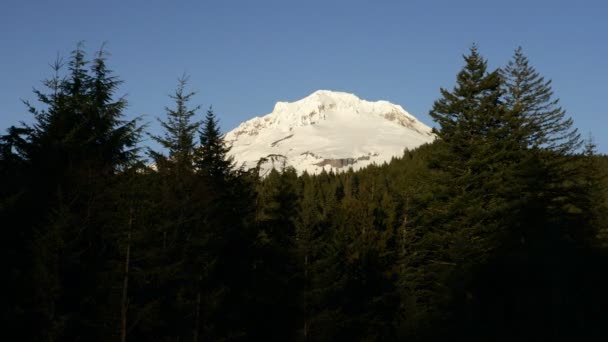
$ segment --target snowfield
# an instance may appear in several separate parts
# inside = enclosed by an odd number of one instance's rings
[[[260,163],[262,175],[272,168],[280,169],[284,166],[292,166],[300,173],[305,171],[315,175],[323,170],[346,171],[350,168],[356,170],[371,164],[381,164],[389,161],[393,157],[402,155],[405,149],[411,149],[433,141],[435,137],[430,128],[419,121],[400,106],[386,101],[369,102],[349,93],[319,90],[305,98],[291,103],[285,102],[277,102],[272,113],[246,121],[225,135],[226,141],[233,146],[231,152],[238,164],[250,169]]]

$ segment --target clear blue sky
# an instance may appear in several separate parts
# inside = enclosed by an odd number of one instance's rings
[[[452,88],[464,54],[476,42],[492,68],[503,66],[510,58],[514,49],[521,44],[535,69],[553,81],[553,89],[585,137],[591,131],[602,153],[608,153],[608,112],[605,104],[608,97],[608,3],[604,0],[539,0],[381,1],[312,1],[219,0],[211,1],[137,1],[121,0],[89,1],[3,0],[0,11],[0,127],[2,131],[21,120],[32,121],[20,99],[34,99],[31,87],[40,87],[40,81],[51,74],[48,65],[59,54],[68,55],[78,41],[84,41],[91,53],[105,41],[111,54],[109,65],[125,82],[119,94],[128,94],[127,116],[142,115],[152,131],[159,132],[154,118],[163,115],[163,107],[172,104],[167,96],[175,89],[177,77],[185,72],[191,75],[191,87],[199,91],[194,103],[207,107],[212,104],[225,132],[242,121],[271,112],[276,101],[294,101],[320,89],[347,91],[369,100],[384,99],[399,104],[426,124],[433,125],[428,113],[441,87]]]

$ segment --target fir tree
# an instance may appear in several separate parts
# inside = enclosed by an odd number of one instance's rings
[[[505,110],[502,101],[501,77],[497,71],[487,72],[487,63],[474,46],[464,58],[466,64],[457,76],[457,84],[452,92],[441,88],[442,97],[435,102],[430,114],[440,126],[437,133],[439,139],[429,160],[429,167],[434,178],[433,199],[426,204],[417,226],[413,226],[405,235],[409,249],[416,251],[407,253],[403,261],[406,273],[412,273],[403,278],[408,289],[409,307],[405,308],[414,319],[424,324],[418,333],[438,333],[424,328],[445,324],[451,327],[456,327],[463,333],[472,328],[471,322],[456,323],[474,308],[470,293],[473,287],[472,278],[476,269],[488,263],[501,249],[509,230],[513,213],[517,211],[518,170],[524,149],[520,128],[522,122]]]
[[[212,339],[229,338],[251,335],[255,328],[251,326],[252,321],[246,317],[252,313],[251,298],[247,296],[249,284],[252,280],[252,249],[255,238],[254,221],[255,207],[254,188],[255,178],[250,173],[235,169],[232,157],[228,154],[230,149],[226,144],[220,130],[216,116],[210,107],[206,115],[199,133],[201,146],[197,148],[194,161],[197,179],[206,189],[206,205],[201,213],[202,227],[209,238],[205,248],[214,262],[208,273],[210,281],[207,285],[208,293],[217,293],[214,299],[218,309],[209,314],[206,324],[212,327],[207,336]]]
[[[102,172],[111,174],[133,161],[136,156],[141,127],[136,126],[138,119],[123,120],[123,112],[128,102],[122,97],[115,99],[115,93],[122,82],[106,66],[106,52],[102,48],[91,62],[86,60],[84,47],[81,42],[73,52],[68,64],[69,75],[65,77],[60,76],[63,65],[60,60],[53,65],[56,74],[53,78],[44,82],[51,92],[47,94],[35,89],[38,100],[44,107],[40,110],[26,102],[36,119],[29,135],[30,143],[27,157],[34,161],[65,160],[67,165],[73,166],[79,163],[84,163]],[[90,64],[90,72],[86,67]]]
[[[254,287],[252,291],[256,307],[266,307],[264,318],[260,320],[252,318],[253,326],[251,337],[258,340],[295,340],[299,314],[300,264],[296,260],[295,235],[295,223],[298,207],[298,184],[296,170],[291,168],[279,173],[273,168],[266,178],[259,184],[258,189],[256,223],[257,233],[254,251],[255,258]]]
[[[295,253],[298,257],[301,273],[301,296],[300,294],[301,320],[299,334],[305,341],[309,340],[311,333],[311,319],[314,314],[313,309],[314,295],[313,280],[315,271],[315,267],[320,251],[320,239],[325,223],[322,215],[323,205],[321,194],[320,184],[317,177],[312,177],[305,172],[300,178],[301,186],[301,194],[297,208],[298,212],[294,219],[295,229]]]
[[[527,232],[523,234],[522,239],[531,242],[545,243],[550,240],[557,244],[559,240],[581,240],[583,235],[578,228],[580,208],[575,195],[581,192],[580,185],[575,181],[584,170],[580,170],[574,154],[582,145],[579,132],[573,126],[573,121],[559,105],[559,99],[555,99],[550,80],[545,80],[530,64],[521,47],[515,50],[512,58],[502,72],[504,81],[505,105],[508,112],[522,121],[522,127],[529,152],[521,170],[523,176],[521,184],[522,193],[527,195],[525,199],[528,203],[522,211],[522,215],[528,221]]]
[[[49,93],[35,90],[41,110],[26,102],[35,119],[35,124],[20,129],[21,138],[13,140],[12,147],[24,162],[24,175],[32,181],[22,189],[24,205],[37,214],[28,216],[22,223],[29,229],[21,242],[30,249],[26,254],[32,263],[29,268],[34,293],[39,293],[38,303],[33,306],[35,312],[27,313],[37,317],[34,331],[40,332],[39,339],[70,339],[88,336],[102,339],[111,332],[103,330],[104,321],[112,320],[106,314],[112,293],[110,283],[100,284],[98,280],[107,276],[110,248],[108,217],[101,214],[113,176],[134,161],[141,128],[137,124],[137,119],[125,120],[123,112],[126,104],[125,98],[115,98],[115,93],[121,83],[106,66],[106,55],[102,48],[92,61],[87,61],[83,45],[79,44],[73,52],[67,64],[67,75],[62,75],[63,65],[59,60],[54,66],[55,76],[44,83]]]
[[[441,88],[442,98],[436,101],[430,114],[440,126],[438,134],[441,144],[445,144],[445,154],[440,154],[437,168],[447,176],[446,181],[450,184],[448,208],[454,216],[448,220],[458,234],[464,234],[463,239],[474,239],[478,241],[479,261],[488,256],[495,243],[496,235],[501,229],[497,223],[500,217],[509,211],[509,195],[514,191],[505,185],[518,186],[515,173],[521,160],[523,148],[519,133],[521,122],[504,110],[501,100],[501,78],[498,71],[487,73],[487,63],[473,46],[469,55],[464,57],[466,65],[457,77],[457,85],[451,93]]]
[[[512,58],[502,72],[504,80],[505,96],[505,105],[514,115],[523,119],[527,130],[527,141],[530,147],[547,149],[561,154],[573,152],[581,146],[580,134],[573,126],[573,120],[566,116],[566,112],[559,105],[559,99],[554,99],[550,80],[546,80],[531,66],[521,47],[515,50]]]
[[[201,327],[201,323],[209,312],[213,310],[214,304],[206,295],[212,296],[212,290],[202,293],[209,280],[209,270],[215,261],[213,254],[209,250],[209,240],[213,233],[205,225],[203,218],[205,209],[209,204],[210,198],[208,185],[195,175],[195,136],[201,123],[193,120],[199,107],[189,108],[188,103],[196,93],[186,91],[188,76],[183,76],[178,79],[178,84],[174,94],[169,96],[175,103],[174,108],[165,107],[167,118],[159,121],[164,131],[162,135],[155,135],[151,137],[167,150],[167,155],[157,151],[148,150],[155,163],[157,172],[150,176],[154,180],[151,194],[155,200],[152,208],[162,211],[150,225],[146,242],[150,254],[146,269],[147,274],[155,280],[154,287],[160,290],[143,305],[156,301],[158,310],[166,313],[155,324],[154,328],[163,331],[163,336],[168,339],[198,338],[202,332],[204,337],[209,327]],[[179,320],[175,317],[192,317],[187,320]]]
[[[581,239],[588,245],[593,245],[605,247],[608,246],[608,222],[604,219],[608,213],[607,198],[608,188],[605,181],[608,177],[605,170],[601,168],[599,156],[596,151],[597,147],[591,135],[585,142],[584,150],[580,158],[580,168],[581,172],[580,179],[581,184],[578,205],[582,212],[579,224],[579,230],[582,235]]]
[[[165,110],[167,116],[166,120],[158,119],[165,132],[163,136],[154,135],[151,137],[169,152],[167,157],[158,152],[150,151],[151,156],[159,167],[167,166],[171,165],[175,166],[177,177],[188,171],[193,171],[194,153],[196,149],[195,142],[195,135],[200,127],[201,123],[192,120],[200,106],[188,109],[188,103],[196,93],[186,91],[186,87],[189,78],[185,75],[178,79],[178,85],[174,94],[169,96],[175,103],[175,108],[166,107]]]
[[[234,167],[233,158],[229,155],[230,147],[226,145],[223,136],[220,131],[217,119],[211,107],[210,107],[203,121],[202,128],[200,132],[200,146],[198,151],[197,162],[198,173],[216,180],[220,180],[224,179],[230,175]]]

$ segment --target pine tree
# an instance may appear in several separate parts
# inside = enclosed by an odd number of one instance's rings
[[[531,66],[521,47],[515,50],[512,58],[502,72],[504,80],[505,96],[505,105],[514,115],[524,120],[527,133],[527,142],[531,148],[541,148],[556,152],[560,154],[571,153],[581,146],[580,134],[573,126],[573,120],[566,116],[566,112],[559,105],[559,99],[554,99],[550,80],[546,80]]]
[[[305,341],[310,340],[311,330],[311,320],[314,314],[313,310],[314,294],[313,281],[316,261],[321,249],[320,240],[325,221],[322,215],[323,205],[321,194],[320,184],[317,177],[312,177],[305,172],[300,178],[301,186],[301,194],[297,208],[298,212],[294,219],[295,229],[295,244],[296,254],[298,258],[301,272],[301,279],[302,283],[301,288],[300,303],[301,311],[301,322],[298,335]]]
[[[92,61],[88,61],[82,44],[78,44],[67,64],[67,74],[63,76],[63,64],[59,61],[53,64],[55,75],[44,83],[49,93],[34,90],[42,109],[25,102],[35,119],[34,125],[21,127],[17,133],[20,139],[12,139],[11,147],[23,162],[23,174],[30,180],[21,191],[24,196],[17,206],[26,206],[29,211],[37,214],[22,217],[21,222],[25,228],[22,243],[28,249],[25,254],[32,264],[24,267],[32,285],[31,293],[37,293],[25,314],[36,318],[32,331],[40,334],[35,339],[70,339],[86,336],[99,339],[109,336],[102,326],[110,320],[105,309],[111,304],[112,284],[100,283],[100,279],[108,279],[108,262],[112,244],[108,239],[112,226],[108,224],[110,217],[101,215],[113,176],[135,161],[140,130],[136,119],[124,121],[125,98],[115,98],[115,93],[122,82],[106,67],[106,55],[102,47]]]
[[[456,138],[460,142],[471,142],[488,134],[493,127],[500,123],[496,118],[496,109],[500,99],[500,77],[497,71],[487,74],[487,62],[481,56],[475,46],[470,49],[470,54],[464,57],[466,65],[457,77],[457,85],[452,92],[442,88],[440,92],[443,97],[435,102],[430,113],[431,117],[439,124],[440,128],[438,134],[442,141],[451,144]],[[462,148],[472,148],[466,145]]]
[[[579,132],[573,126],[573,121],[559,105],[559,99],[554,98],[550,80],[545,80],[530,64],[521,47],[519,47],[503,71],[505,98],[505,106],[512,116],[517,117],[523,122],[522,126],[529,151],[522,172],[525,173],[522,192],[528,195],[526,208],[522,214],[528,221],[528,242],[533,233],[537,242],[548,241],[547,236],[555,243],[559,240],[580,240],[582,235],[578,228],[579,212],[576,202],[575,194],[582,191],[574,180],[578,178],[581,171],[574,155],[582,145]]]
[[[174,165],[177,178],[185,172],[193,171],[194,165],[195,139],[195,135],[202,123],[192,120],[200,106],[188,109],[188,103],[196,93],[185,90],[189,79],[185,74],[178,79],[178,85],[174,94],[170,95],[170,98],[175,101],[175,108],[166,107],[165,110],[167,116],[166,120],[158,119],[165,132],[163,136],[153,135],[152,138],[168,151],[168,157],[158,152],[150,151],[151,155],[158,167]]]
[[[223,136],[220,131],[217,119],[211,107],[210,107],[203,121],[202,128],[200,132],[200,146],[198,151],[197,162],[198,173],[216,180],[221,180],[229,177],[234,167],[233,158],[229,155],[230,147],[226,145]]]
[[[258,340],[294,340],[299,311],[300,264],[296,258],[296,240],[295,223],[298,207],[298,195],[299,191],[296,171],[292,168],[287,168],[280,173],[273,168],[266,178],[258,184],[256,223],[257,234],[254,251],[255,259],[255,272],[253,278],[254,283],[252,294],[256,307],[265,307],[265,313],[264,318],[258,319],[254,317],[250,319],[253,323],[252,338]]]
[[[580,167],[581,172],[580,179],[581,184],[579,198],[577,205],[582,210],[579,226],[580,232],[583,236],[580,238],[588,245],[593,245],[605,247],[608,246],[608,222],[605,218],[608,213],[607,197],[608,189],[605,183],[607,176],[606,171],[601,168],[599,157],[596,152],[597,147],[591,135],[585,142],[584,150],[581,156]]]
[[[496,242],[497,235],[501,229],[497,223],[502,215],[508,212],[509,198],[514,190],[507,186],[517,186],[515,173],[521,160],[523,146],[520,134],[521,121],[505,110],[501,101],[501,78],[497,70],[487,74],[487,63],[473,46],[469,55],[464,57],[466,65],[457,77],[457,85],[452,92],[441,89],[442,98],[436,101],[430,114],[440,126],[438,134],[441,144],[446,144],[445,154],[441,154],[438,168],[448,176],[446,180],[451,186],[448,206],[453,216],[449,220],[458,234],[465,240],[474,239],[478,241],[479,262],[488,256]]]
[[[215,260],[208,247],[212,233],[205,224],[203,216],[211,198],[208,185],[197,176],[195,170],[196,155],[195,136],[201,124],[193,119],[199,107],[189,108],[188,103],[196,93],[186,91],[188,77],[184,75],[178,79],[178,84],[174,94],[169,96],[175,103],[174,108],[165,107],[167,119],[158,119],[164,131],[162,135],[155,135],[151,137],[167,150],[167,156],[162,152],[149,149],[149,154],[155,162],[156,172],[150,177],[155,179],[152,189],[152,195],[155,199],[153,207],[161,212],[151,224],[146,238],[150,255],[149,262],[145,265],[147,274],[155,280],[153,288],[161,289],[148,299],[148,303],[156,302],[159,311],[163,312],[162,318],[155,322],[152,328],[162,332],[164,338],[171,339],[198,338],[207,327],[201,327],[202,318],[211,310],[214,304],[202,293],[208,280],[209,269]],[[176,317],[191,317],[187,320],[180,320]]]
[[[226,144],[212,109],[209,108],[199,133],[201,146],[197,148],[194,161],[197,179],[206,189],[206,205],[201,213],[202,227],[207,232],[209,239],[205,249],[214,261],[212,269],[208,272],[210,283],[206,284],[208,293],[217,293],[213,301],[217,303],[217,310],[210,313],[205,324],[209,326],[208,338],[217,339],[251,335],[255,327],[251,327],[249,317],[252,313],[251,298],[247,296],[252,278],[252,249],[256,234],[254,229],[255,199],[254,185],[257,180],[252,174],[235,168],[233,160],[229,153],[230,148]]]
[[[54,64],[56,75],[44,84],[51,90],[47,95],[35,89],[38,99],[45,108],[40,110],[26,102],[37,121],[31,128],[28,158],[41,162],[65,160],[65,164],[71,167],[80,163],[96,169],[104,173],[111,174],[132,162],[138,151],[137,146],[142,128],[137,126],[138,118],[131,120],[123,120],[123,112],[128,102],[122,97],[114,99],[115,93],[122,83],[106,66],[106,53],[102,48],[91,62],[86,60],[84,47],[81,42],[73,52],[68,64],[69,75],[65,77],[59,75],[64,64],[59,61]],[[90,70],[86,69],[90,63]]]
[[[476,269],[490,262],[504,246],[505,239],[509,234],[513,213],[517,212],[518,171],[524,151],[524,142],[521,136],[521,121],[506,110],[502,102],[502,80],[498,71],[487,72],[487,63],[474,46],[464,58],[466,64],[457,76],[457,84],[451,92],[441,88],[442,97],[435,102],[430,114],[439,125],[438,138],[428,162],[434,184],[431,190],[434,195],[427,204],[414,226],[405,235],[410,250],[402,261],[407,275],[403,280],[408,287],[406,309],[417,321],[423,324],[418,332],[436,334],[430,327],[444,324],[459,329],[452,334],[464,333],[473,328],[472,322],[464,320],[473,308],[472,293],[474,284],[472,280]]]

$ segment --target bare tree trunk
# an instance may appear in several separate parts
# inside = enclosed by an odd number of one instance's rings
[[[309,320],[308,304],[306,296],[304,298],[304,325],[303,327],[304,341],[308,341],[309,327],[308,318]],[[309,260],[308,251],[307,251],[304,258],[304,266],[305,284],[308,284],[308,267],[309,269],[308,262]]]
[[[121,342],[126,342],[127,328],[128,295],[128,285],[129,277],[130,259],[131,239],[131,235],[133,220],[133,208],[131,207],[130,209],[128,225],[127,238],[126,250],[125,261],[125,270],[124,274],[122,295],[121,312]]]
[[[200,289],[202,280],[202,276],[199,276],[198,281],[197,293],[196,298],[195,318],[194,337],[193,342],[198,342],[199,337],[200,323],[201,300],[201,291]]]

